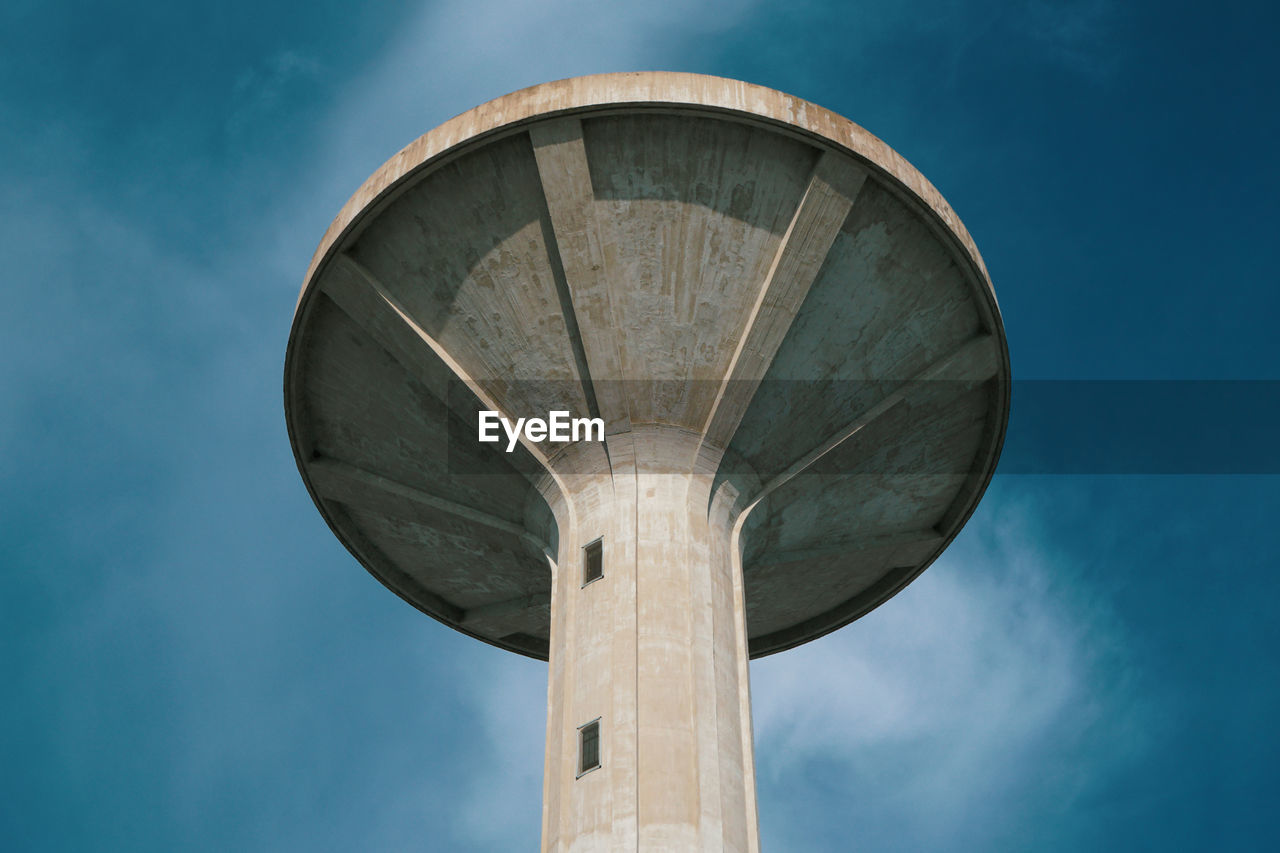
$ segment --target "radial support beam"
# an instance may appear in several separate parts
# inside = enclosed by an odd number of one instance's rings
[[[943,538],[936,529],[923,529],[899,533],[867,537],[850,541],[836,542],[814,547],[769,551],[751,560],[744,568],[747,572],[767,566],[796,562],[827,559],[850,560],[892,552],[892,557],[905,562],[920,562],[909,559],[920,552],[922,560],[942,543]]]
[[[867,177],[866,170],[840,155],[824,152],[815,166],[808,186],[783,237],[747,320],[713,407],[703,428],[704,443],[721,448],[727,447],[757,389],[819,272]]]
[[[572,117],[538,123],[529,130],[543,190],[554,233],[553,252],[557,252],[569,292],[590,376],[583,377],[584,385],[590,383],[608,435],[630,431],[630,417],[621,366],[616,329],[622,328],[614,315],[609,292],[611,278],[609,266],[593,211],[594,199],[581,123]]]
[[[865,590],[843,601],[821,614],[792,626],[750,639],[750,653],[752,657],[778,652],[798,645],[841,627],[873,609],[896,594],[919,573],[919,566],[903,565],[891,568],[877,581]]]
[[[989,418],[984,425],[979,443],[979,451],[972,460],[964,482],[952,503],[943,514],[938,523],[939,529],[948,529],[963,522],[963,518],[973,511],[973,506],[963,497],[976,489],[986,488],[981,484],[992,475],[1003,438],[1003,427],[993,418]],[[1008,387],[1006,383],[997,393],[1008,394]],[[1002,381],[1007,383],[1007,378]]]
[[[496,401],[505,384],[503,380],[492,380],[499,387],[487,388],[483,382],[470,376],[454,358],[425,330],[414,320],[400,300],[386,288],[370,270],[346,253],[340,253],[332,260],[349,278],[349,286],[354,285],[353,291],[343,287],[330,287],[325,291],[336,304],[354,320],[408,370],[442,400],[448,401],[447,388],[442,387],[441,371],[432,370],[425,357],[424,347],[435,355],[435,361],[444,365],[451,375],[446,376],[464,383],[486,409],[509,415]],[[552,447],[531,442],[522,432],[519,442],[544,467],[550,469],[544,447]],[[393,330],[396,321],[404,328]],[[372,298],[374,308],[370,310],[367,305]],[[367,292],[361,293],[361,284]]]
[[[946,381],[955,382],[959,386],[986,381],[999,371],[999,344],[993,336],[982,335],[970,339],[954,351],[931,364],[848,424],[827,440],[799,458],[766,484],[752,500],[750,506],[754,507],[761,499],[783,485],[808,468],[825,455],[900,404],[925,390],[931,382]]]
[[[448,399],[448,382],[457,378],[433,353],[420,337],[398,314],[383,295],[385,290],[368,269],[345,253],[338,253],[331,261],[333,271],[325,277],[322,292],[357,326],[437,398],[443,401]]]
[[[521,525],[401,483],[351,464],[331,458],[320,458],[312,461],[310,469],[313,484],[324,498],[346,504],[358,509],[372,509],[390,515],[395,513],[387,512],[388,502],[405,501],[462,520],[474,523],[524,540],[553,560],[554,555],[549,546]]]
[[[471,624],[497,618],[499,619],[528,610],[549,607],[551,598],[550,593],[536,593],[474,607],[467,609],[461,620],[463,624]]]
[[[346,253],[339,253],[333,261],[357,281],[364,284],[382,303],[384,313],[389,309],[419,342],[435,354],[452,372],[457,378],[465,383],[488,408],[498,409],[491,395],[456,362],[435,339],[415,321],[401,302],[370,270]],[[365,329],[381,342],[387,338],[385,327],[364,321]],[[343,302],[341,291],[329,291],[331,297],[342,307]],[[412,369],[418,367],[419,359],[413,359],[406,367]],[[397,349],[388,350],[394,355],[399,355]],[[363,316],[369,316],[368,312],[362,312]]]
[[[385,585],[420,609],[436,618],[455,624],[463,618],[464,611],[443,597],[427,589],[417,580],[401,569],[355,524],[342,506],[329,507],[332,514],[344,522],[344,532],[346,539],[366,568]]]
[[[750,648],[753,655],[772,653],[838,627],[875,607],[902,587],[940,548],[945,538],[937,528],[926,528],[791,549],[770,551],[748,560],[744,567],[744,583],[758,595],[776,589],[800,572],[808,579],[839,577],[844,584],[853,582],[858,591],[840,600],[829,601],[826,611],[783,628],[750,639]]]

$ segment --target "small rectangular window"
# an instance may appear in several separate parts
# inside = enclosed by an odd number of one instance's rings
[[[600,723],[598,719],[579,727],[580,756],[578,776],[601,766],[600,757]]]
[[[602,578],[603,574],[602,555],[602,539],[598,539],[583,548],[583,586]]]

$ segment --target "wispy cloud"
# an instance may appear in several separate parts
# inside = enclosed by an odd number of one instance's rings
[[[1048,0],[1031,0],[1026,7],[1023,28],[1027,35],[1046,50],[1049,58],[1072,70],[1091,77],[1100,78],[1108,76],[1114,69],[1115,54],[1111,45],[1111,39],[1120,9],[1112,0],[1072,0],[1068,2],[1052,2]]]
[[[1131,692],[1122,631],[1103,604],[1077,593],[1056,554],[1040,545],[1035,515],[1008,505],[981,511],[956,546],[899,596],[853,625],[805,647],[755,663],[752,675],[761,788],[780,800],[770,822],[772,803],[761,804],[766,826],[800,844],[804,828],[788,824],[786,800],[809,793],[813,768],[823,766],[828,802],[842,804],[853,836],[866,824],[859,815],[878,815],[875,826],[900,826],[896,849],[960,849],[1005,835],[1027,832],[1046,799],[1063,806],[1095,780],[1084,775],[1121,767],[1145,746],[1139,725],[1143,712]],[[1095,756],[1078,770],[1073,763],[1086,748],[1090,731],[1106,717],[1111,755]]]
[[[253,123],[271,122],[273,112],[287,92],[289,86],[297,81],[314,78],[321,72],[321,65],[316,58],[291,49],[284,49],[274,54],[258,66],[246,69],[235,80],[232,91],[232,103],[225,122],[227,135],[235,143]]]
[[[457,831],[482,850],[517,850],[531,847],[532,839],[539,837],[546,718],[547,664],[485,648],[477,650],[458,683],[465,702],[471,707],[476,735],[472,759],[478,772],[469,775],[462,785]]]
[[[309,202],[318,189],[330,199],[325,208],[334,212],[359,183],[400,148],[439,123],[478,104],[526,86],[577,75],[614,71],[688,68],[685,46],[738,25],[757,4],[754,0],[719,0],[703,4],[639,3],[604,4],[575,0],[530,4],[515,0],[451,1],[428,6],[404,27],[383,58],[335,95],[334,108],[318,136],[324,142],[313,170],[317,183],[306,190]],[[290,202],[290,206],[311,207],[305,200]]]

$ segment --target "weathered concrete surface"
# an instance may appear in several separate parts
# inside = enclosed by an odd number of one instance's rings
[[[331,528],[372,574],[415,606],[474,637],[550,661],[543,846],[548,850],[757,850],[746,660],[816,638],[880,605],[933,561],[968,517],[992,474],[1007,420],[1009,365],[998,309],[980,257],[957,217],[927,181],[879,140],[839,116],[781,93],[721,78],[658,73],[577,78],[518,92],[459,116],[410,145],[368,180],[333,222],[312,262],[295,317],[286,364],[286,414],[301,473]],[[474,440],[478,407],[526,418],[559,409],[605,419],[606,444],[524,444],[512,455]],[[600,718],[602,767],[577,778],[577,726]],[[602,536],[605,578],[581,585],[581,548]]]
[[[639,425],[609,441],[610,459],[573,458],[564,491],[548,486],[560,531],[560,553],[553,591],[542,847],[547,850],[757,850],[744,613],[733,523],[742,506],[741,496],[727,483],[711,496],[717,457],[701,452],[700,434],[669,426]],[[576,727],[595,718],[601,720],[602,763],[600,769],[576,777]],[[605,577],[584,586],[580,569],[582,545],[603,539]]]

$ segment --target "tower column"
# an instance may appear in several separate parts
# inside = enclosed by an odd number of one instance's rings
[[[638,427],[608,439],[608,458],[559,476],[564,494],[552,502],[560,525],[559,556],[553,585],[542,850],[547,851],[758,851],[742,588],[733,530],[737,507],[730,487],[710,496],[715,464],[699,464],[700,435],[671,427]],[[584,766],[582,726],[598,725],[599,767]],[[598,540],[602,548],[601,576],[593,581],[585,570],[586,548]]]

